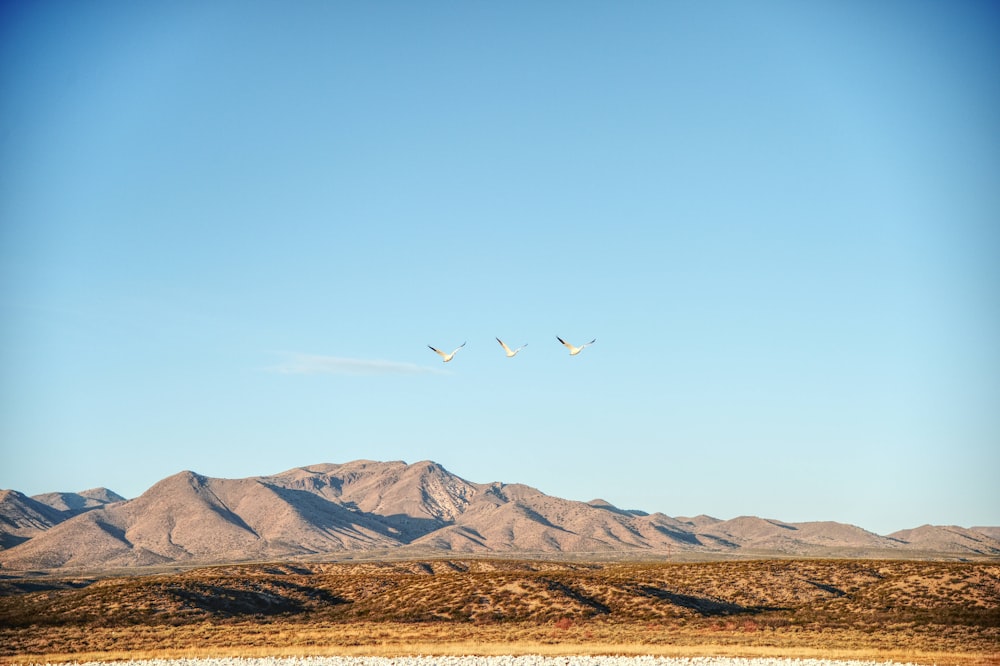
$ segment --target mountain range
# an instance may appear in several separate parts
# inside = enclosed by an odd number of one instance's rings
[[[564,554],[636,557],[689,556],[734,557],[786,556],[889,557],[1000,557],[1000,527],[925,526],[882,536],[852,525],[834,522],[791,523],[750,516],[722,520],[708,516],[680,517],[622,509],[602,500],[582,502],[558,498],[523,484],[469,482],[430,460],[416,463],[360,461],[295,468],[275,475],[234,479],[210,478],[188,470],[165,478],[131,501],[103,488],[74,493],[51,493],[30,497],[13,490],[0,491],[0,566],[5,572],[66,569],[105,569],[160,565],[399,554]]]

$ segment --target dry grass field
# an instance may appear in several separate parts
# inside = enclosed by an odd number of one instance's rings
[[[844,560],[773,560],[684,563],[603,563],[478,559],[427,560],[402,562],[298,563],[215,566],[168,574],[96,578],[0,579],[0,663],[180,656],[346,654],[622,654],[815,657],[886,660],[963,665],[1000,663],[1000,563]]]

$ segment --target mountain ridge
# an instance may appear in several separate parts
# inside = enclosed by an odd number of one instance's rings
[[[719,557],[774,556],[864,556],[868,553],[905,557],[931,553],[952,557],[1000,557],[1000,541],[985,527],[979,531],[953,526],[924,526],[883,536],[852,525],[830,521],[791,523],[749,515],[726,520],[700,515],[692,518],[622,509],[602,499],[583,502],[558,498],[521,483],[472,483],[430,460],[417,462],[359,460],[297,467],[276,474],[238,479],[213,478],[186,470],[162,479],[136,498],[127,500],[107,489],[29,497],[12,490],[0,491],[0,569],[17,571],[70,568],[123,568],[184,563],[196,564],[262,560],[350,556],[374,552],[461,554],[598,554],[629,557],[695,555]]]

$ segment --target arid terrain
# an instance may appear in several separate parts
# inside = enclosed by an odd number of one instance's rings
[[[863,658],[933,664],[1000,664],[1000,563],[884,560],[813,560],[805,559],[698,562],[601,562],[495,559],[429,559],[425,560],[226,565],[128,576],[50,576],[0,579],[0,659],[3,663],[178,656],[334,654],[641,654]]]
[[[522,484],[473,484],[434,463],[358,461],[299,468],[268,477],[216,479],[185,471],[163,480],[132,501],[105,489],[28,497],[15,491],[0,491],[0,663],[178,656],[371,654],[626,654],[861,658],[931,664],[1000,663],[1000,543],[992,529],[929,525],[884,536],[837,522],[790,523],[751,516],[722,520],[703,515],[690,518],[622,509],[602,500],[579,502],[553,497]]]

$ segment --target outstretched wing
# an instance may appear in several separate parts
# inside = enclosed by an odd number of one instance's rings
[[[501,340],[498,338],[496,338],[499,343],[505,351],[506,352],[508,356],[512,354],[513,353],[509,347]]]

